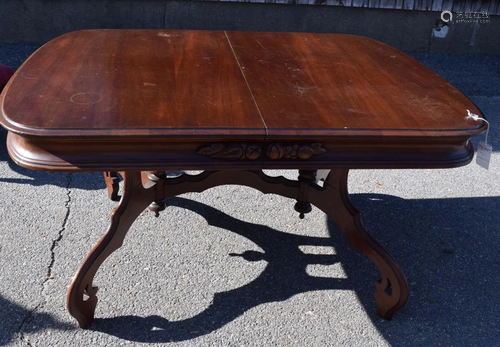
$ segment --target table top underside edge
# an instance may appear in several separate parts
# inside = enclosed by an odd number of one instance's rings
[[[346,136],[309,139],[299,138],[263,139],[248,137],[244,139],[220,139],[216,140],[198,139],[172,141],[168,138],[139,138],[134,141],[114,138],[98,141],[86,138],[80,139],[68,139],[25,136],[9,132],[7,139],[7,148],[10,155],[17,164],[30,169],[56,171],[129,171],[162,170],[275,169],[314,169],[347,168],[381,169],[386,168],[448,168],[466,165],[472,160],[475,151],[469,141],[470,136],[433,138],[425,137],[408,137],[390,138],[377,136],[361,138]]]

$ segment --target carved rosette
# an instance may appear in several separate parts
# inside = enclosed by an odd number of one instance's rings
[[[247,159],[254,160],[260,157],[261,153],[261,146],[254,144],[224,144],[220,143],[218,144],[213,144],[209,146],[203,147],[199,150],[198,150],[197,154],[208,156],[214,158],[218,158],[232,160],[238,160]]]
[[[301,159],[306,160],[315,155],[321,154],[326,152],[321,143],[314,143],[310,145],[302,145],[296,144],[290,145],[276,144],[272,144],[268,146],[267,151],[267,157],[272,160],[283,159]]]
[[[314,143],[309,145],[301,144],[286,144],[272,143],[267,146],[267,151],[263,151],[261,146],[257,144],[247,144],[243,143],[237,144],[228,144],[218,143],[203,147],[197,151],[197,154],[219,159],[236,160],[254,160],[259,158],[263,152],[264,152],[266,157],[272,160],[287,159],[299,159],[306,160],[315,155],[318,155],[326,152],[321,143]]]

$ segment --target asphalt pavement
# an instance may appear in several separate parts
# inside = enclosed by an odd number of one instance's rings
[[[316,209],[301,220],[293,209],[294,201],[273,195],[266,196],[252,189],[238,186],[223,186],[198,194],[187,194],[168,200],[168,208],[157,218],[145,211],[131,228],[123,246],[104,263],[93,282],[100,287],[95,323],[87,330],[79,329],[65,308],[65,295],[73,275],[86,255],[107,229],[111,212],[117,203],[108,200],[101,173],[55,173],[27,170],[13,163],[5,149],[5,129],[0,131],[0,345],[25,346],[110,346],[130,344],[162,344],[176,346],[497,346],[500,342],[500,229],[500,56],[410,53],[416,58],[455,85],[474,101],[491,122],[489,140],[494,149],[490,171],[473,164],[456,169],[436,170],[355,170],[350,173],[349,185],[353,201],[361,212],[366,227],[397,261],[406,274],[410,287],[410,296],[406,307],[389,322],[376,316],[373,294],[378,272],[369,260],[346,244],[337,227]],[[38,46],[32,45],[0,44],[0,62],[17,68]],[[295,171],[270,171],[272,175],[297,176]]]

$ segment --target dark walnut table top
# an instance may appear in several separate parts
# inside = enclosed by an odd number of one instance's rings
[[[469,163],[474,152],[467,139],[485,130],[485,124],[465,119],[468,109],[475,114],[482,114],[469,99],[438,75],[398,50],[368,38],[333,34],[148,30],[89,30],[69,33],[47,43],[31,56],[16,73],[2,94],[0,122],[9,130],[8,148],[11,155],[20,165],[34,169],[115,171],[122,170],[252,168],[383,168],[456,167]]]

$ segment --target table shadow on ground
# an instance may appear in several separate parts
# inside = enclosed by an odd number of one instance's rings
[[[327,222],[331,237],[312,237],[289,234],[265,226],[244,222],[199,202],[177,197],[168,200],[169,205],[188,209],[203,216],[209,224],[229,230],[247,238],[262,248],[263,252],[250,251],[228,255],[242,257],[248,261],[266,260],[268,265],[257,279],[239,288],[215,294],[212,304],[204,311],[186,320],[172,321],[160,316],[121,316],[96,320],[90,329],[110,334],[129,341],[158,343],[189,340],[217,330],[252,308],[262,304],[285,300],[296,294],[320,290],[354,290],[373,323],[390,344],[408,344],[414,334],[427,342],[431,341],[452,344],[485,340],[481,332],[496,325],[497,310],[491,305],[500,290],[500,276],[489,277],[487,269],[492,267],[497,275],[499,262],[495,252],[488,246],[490,241],[499,244],[500,233],[493,233],[500,221],[499,215],[490,213],[500,208],[500,197],[486,198],[424,199],[408,200],[386,195],[361,194],[353,196],[353,200],[365,214],[365,223],[375,236],[403,268],[410,283],[410,298],[407,306],[389,322],[377,317],[373,295],[375,282],[379,277],[378,270],[364,255],[349,247],[338,229],[331,221]],[[348,278],[319,278],[310,276],[305,272],[308,264],[331,264],[341,262]],[[336,255],[315,255],[301,253],[299,245],[335,246]],[[489,280],[487,290],[478,288],[485,280]],[[468,338],[463,337],[464,331],[468,332]],[[335,330],[332,326],[332,339]]]
[[[48,313],[40,313],[35,311],[31,311],[14,302],[8,300],[0,295],[0,346],[3,346],[14,340],[21,330],[25,333],[29,333],[30,334],[51,329],[54,330],[73,330],[76,328],[72,325],[60,322]],[[39,324],[35,326],[29,323],[36,320]]]

